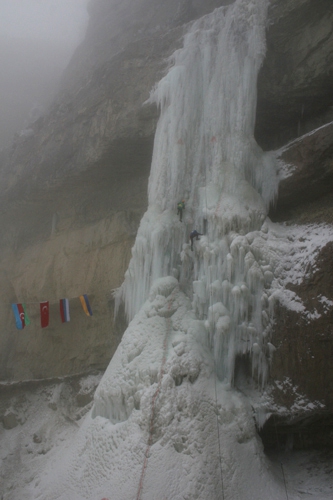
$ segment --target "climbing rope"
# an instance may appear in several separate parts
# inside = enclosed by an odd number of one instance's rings
[[[222,500],[225,500],[223,474],[222,461],[221,444],[219,422],[219,415],[217,397],[217,367],[215,358],[213,355],[215,374],[214,380],[215,398],[216,413],[217,429],[218,438],[219,454],[219,459],[221,482]],[[205,163],[204,175],[205,173],[205,194],[206,212],[206,216],[208,211],[207,192],[207,174],[206,170],[207,166]],[[212,304],[212,291],[210,288],[209,299],[209,308]],[[207,236],[208,248],[210,244],[208,226],[207,229]],[[215,329],[214,318],[214,313],[213,316],[213,330]],[[215,216],[219,206],[221,202],[220,199],[217,209],[216,207]]]
[[[286,496],[287,500],[289,500],[289,496],[288,495],[286,481],[285,477],[284,468],[282,462],[280,462],[282,472],[283,476],[284,483]]]
[[[143,483],[145,474],[147,468],[149,455],[152,443],[154,428],[155,410],[155,406],[156,400],[160,392],[162,379],[164,374],[164,369],[166,361],[166,356],[168,336],[171,329],[171,318],[167,318],[167,325],[163,343],[163,353],[162,360],[157,388],[152,398],[151,406],[151,410],[149,430],[149,436],[147,446],[146,448],[144,461],[140,478],[140,480],[136,498],[136,500],[140,500],[143,487]],[[171,294],[168,306],[168,311],[171,309],[173,291]]]
[[[289,500],[289,498],[288,494],[286,481],[285,477],[284,468],[282,462],[280,462],[280,466],[281,466],[282,473],[285,489],[286,496],[287,500]],[[273,419],[275,428],[276,436],[277,441],[278,449],[280,449],[280,445],[277,431],[276,420],[275,415],[273,415]]]
[[[217,429],[218,439],[219,451],[219,455],[220,473],[221,477],[222,495],[222,499],[225,500],[224,489],[223,473],[222,468],[222,461],[221,446],[220,433],[218,416],[217,395],[217,385],[216,380],[217,376],[216,374],[217,372],[215,359],[214,358],[215,375],[214,379],[215,391],[215,399],[216,409]]]

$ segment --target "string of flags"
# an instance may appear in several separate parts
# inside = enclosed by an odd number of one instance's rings
[[[14,315],[17,329],[21,330],[27,326],[31,323],[27,312],[26,303],[13,303],[12,308]],[[41,327],[44,328],[49,325],[49,301],[44,301],[39,303]],[[69,298],[65,298],[59,300],[59,306],[62,323],[70,322],[69,302]],[[87,296],[88,295],[84,294],[79,296],[82,307],[84,311],[87,316],[93,316],[92,310]]]

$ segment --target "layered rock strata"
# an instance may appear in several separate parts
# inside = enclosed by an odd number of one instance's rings
[[[295,244],[304,245],[312,232],[312,256],[302,278],[286,283],[286,288],[295,299],[299,307],[293,308],[284,303],[278,302],[276,307],[272,341],[276,348],[273,358],[270,372],[272,401],[271,415],[261,432],[266,448],[307,449],[313,447],[332,448],[333,376],[332,358],[333,354],[333,333],[332,324],[333,304],[332,257],[333,243],[331,238],[322,239],[323,230],[329,233],[333,222],[332,172],[333,160],[333,121],[293,141],[277,152],[281,178],[277,203],[270,213],[272,219],[285,223],[295,235]]]
[[[332,94],[333,76],[333,6],[331,0],[319,0],[315,2],[311,0],[274,0],[270,6],[270,21],[267,37],[267,56],[258,77],[258,100],[256,134],[257,141],[265,149],[274,149],[283,145],[288,141],[332,120],[333,92]]]

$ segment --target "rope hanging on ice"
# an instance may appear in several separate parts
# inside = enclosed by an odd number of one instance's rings
[[[167,324],[166,332],[164,337],[163,346],[163,353],[158,384],[157,388],[152,398],[151,409],[151,413],[149,429],[149,434],[148,443],[146,448],[144,461],[140,478],[139,486],[136,498],[136,500],[140,500],[143,487],[143,482],[146,470],[148,463],[149,454],[152,443],[154,429],[155,407],[155,403],[158,396],[160,392],[161,384],[164,373],[164,368],[166,360],[167,343],[168,337],[171,331],[172,326],[170,317],[166,318]],[[172,302],[172,296],[175,291],[173,291],[170,297],[168,305],[168,311],[170,311]]]
[[[219,456],[220,474],[221,478],[222,496],[222,500],[226,499],[225,498],[224,491],[224,483],[223,476],[222,461],[221,444],[220,433],[218,413],[217,392],[217,369],[216,364],[215,357],[213,356],[215,372],[214,375],[214,384],[215,396],[216,414],[217,432],[218,436]],[[205,173],[205,193],[206,211],[208,210],[207,203],[207,178],[206,167],[204,171]],[[210,288],[209,301],[209,308],[212,304],[212,291]],[[207,234],[208,246],[209,244],[209,233],[207,230]],[[212,138],[216,141],[215,137]],[[214,324],[214,317],[213,322]]]

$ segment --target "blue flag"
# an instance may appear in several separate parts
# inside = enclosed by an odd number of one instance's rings
[[[24,310],[22,304],[12,304],[12,309],[14,313],[16,324],[17,329],[23,329],[25,326],[25,315]]]
[[[79,298],[81,302],[83,309],[87,316],[91,316],[93,315],[88,298],[86,294],[84,294],[79,297]]]

